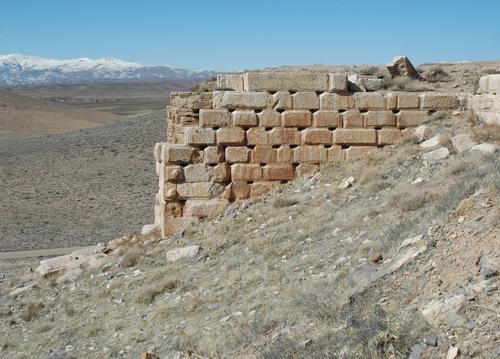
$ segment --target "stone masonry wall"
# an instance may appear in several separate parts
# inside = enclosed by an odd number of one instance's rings
[[[459,109],[464,105],[456,95],[442,93],[372,92],[349,93],[346,75],[319,73],[289,74],[247,73],[240,75],[228,75],[218,78],[219,86],[229,90],[200,93],[179,92],[171,94],[171,104],[168,110],[167,142],[156,144],[154,151],[159,184],[155,208],[155,225],[163,236],[175,233],[188,222],[202,218],[210,218],[223,212],[230,201],[261,196],[280,184],[300,176],[317,171],[321,165],[334,160],[354,160],[379,147],[396,143],[405,129],[417,126],[428,119],[429,114],[438,111]]]

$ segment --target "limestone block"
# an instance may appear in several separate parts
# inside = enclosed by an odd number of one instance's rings
[[[364,157],[371,152],[377,149],[377,147],[371,146],[351,146],[345,150],[345,158],[346,160],[350,160],[362,158]]]
[[[156,142],[154,146],[154,157],[157,162],[161,162],[161,155],[162,147],[164,143],[165,142]]]
[[[322,145],[302,145],[293,149],[293,162],[296,163],[308,162],[319,163],[326,162],[327,158],[327,152],[326,148]]]
[[[414,79],[419,79],[420,76],[410,61],[406,56],[395,56],[389,64],[387,64],[387,68],[392,78],[397,77],[403,76],[408,77]]]
[[[250,185],[251,189],[250,193],[250,197],[253,198],[262,196],[268,193],[281,184],[281,182],[279,181],[257,181],[259,182],[255,182]]]
[[[216,132],[216,136],[217,144],[232,145],[240,145],[245,143],[245,132],[242,128],[238,127],[225,127],[219,128]]]
[[[349,110],[345,111],[342,115],[343,119],[343,127],[347,128],[352,127],[363,127],[364,123],[364,116],[359,110],[355,109],[351,110]]]
[[[380,110],[384,109],[384,103],[385,103],[383,94],[378,92],[374,92],[372,93],[357,93],[353,94],[356,107],[361,110],[375,110],[380,109]]]
[[[401,132],[399,129],[395,128],[383,128],[377,132],[378,144],[381,145],[388,145],[397,143],[401,140],[402,136]]]
[[[189,258],[193,257],[197,255],[200,249],[200,246],[196,245],[195,246],[191,246],[179,248],[176,248],[168,251],[166,254],[167,261],[171,262],[175,262],[181,259],[185,258]]]
[[[281,116],[280,112],[266,109],[258,113],[259,125],[259,126],[264,127],[277,127],[281,126]]]
[[[430,162],[434,161],[438,161],[445,158],[449,156],[449,150],[445,147],[441,147],[439,148],[434,150],[423,154],[423,159],[426,161],[430,161]]]
[[[233,181],[237,180],[254,181],[262,179],[262,170],[260,164],[233,164],[231,167],[231,177]]]
[[[470,151],[476,151],[487,154],[492,154],[496,152],[500,147],[498,145],[490,143],[483,143],[474,145],[470,148]]]
[[[381,126],[395,126],[396,124],[396,119],[394,115],[391,111],[375,111],[371,110],[366,113],[366,126],[372,126],[376,127]]]
[[[293,97],[293,108],[298,110],[305,109],[315,110],[319,109],[319,98],[316,92],[298,92],[294,94],[293,93],[292,99]]]
[[[400,109],[418,109],[420,106],[420,99],[417,93],[409,93],[401,92],[399,93],[398,94],[398,103],[397,107]]]
[[[182,183],[177,185],[177,191],[179,198],[211,198],[211,190],[212,182],[192,182],[190,183]]]
[[[182,126],[186,127],[191,126],[199,126],[199,117],[197,116],[180,116],[180,120],[179,122]]]
[[[344,160],[344,151],[343,151],[341,146],[335,145],[334,145],[329,148],[327,148],[327,161],[333,161]]]
[[[311,126],[312,119],[311,112],[306,110],[289,110],[282,113],[282,123],[284,127],[299,127],[303,128]]]
[[[304,144],[324,144],[328,145],[332,144],[333,139],[332,133],[329,129],[325,128],[308,128],[302,131],[301,130],[302,142]]]
[[[295,176],[295,171],[293,165],[289,164],[268,164],[262,168],[263,174],[263,180],[267,181],[282,180],[292,180]]]
[[[167,183],[160,184],[159,192],[162,196],[164,200],[175,199],[177,199],[178,195],[177,188],[177,184],[169,182],[165,182]]]
[[[223,91],[214,91],[213,101],[214,108],[218,109],[222,108],[233,109],[268,109],[272,108],[273,99],[271,94],[264,92],[255,92]]]
[[[296,171],[297,177],[301,177],[308,174],[312,174],[318,171],[319,171],[319,166],[318,164],[306,163],[302,163],[297,166]]]
[[[213,167],[205,164],[191,164],[184,167],[184,178],[186,182],[207,182],[211,180],[213,175]]]
[[[175,217],[179,217],[183,216],[183,206],[181,202],[175,201],[169,201],[165,203],[164,212],[165,217],[170,218]]]
[[[212,199],[208,200],[204,199],[190,199],[186,201],[185,210],[186,216],[202,218],[212,218],[217,216],[225,211],[229,204],[228,199]]]
[[[221,163],[214,166],[213,173],[213,181],[216,182],[228,182],[230,179],[230,168],[229,164],[225,163]]]
[[[186,145],[182,145],[164,144],[161,148],[161,161],[166,164],[175,164],[190,163],[194,162],[198,155],[194,148],[190,146]]]
[[[228,110],[222,109],[201,109],[199,114],[200,120],[200,127],[225,127],[231,125],[231,114]]]
[[[285,91],[277,91],[277,92],[273,94],[273,101],[272,108],[275,110],[287,110],[292,109],[292,96],[289,92]]]
[[[480,77],[478,93],[483,93],[500,94],[500,74],[494,74],[490,75]]]
[[[237,126],[248,127],[257,126],[258,122],[257,116],[255,112],[252,110],[237,110],[233,112],[232,113],[232,118],[233,126]]]
[[[226,191],[227,192],[230,199],[245,199],[250,197],[250,193],[251,189],[250,185],[245,181],[243,180],[233,180],[228,186],[228,187]]]
[[[277,150],[277,156],[276,158],[278,163],[289,163],[292,161],[293,153],[292,149],[287,145],[281,145]]]
[[[209,146],[204,149],[204,163],[207,164],[216,164],[220,163],[224,161],[224,151],[221,147],[215,146]]]
[[[314,112],[313,117],[313,127],[323,127],[334,128],[341,127],[342,122],[341,117],[338,111],[332,110],[322,110]]]
[[[215,131],[210,128],[191,127],[187,127],[184,133],[185,139],[185,143],[191,145],[210,145],[215,144]]]
[[[476,144],[472,139],[470,135],[464,133],[453,137],[451,140],[454,148],[457,153],[462,153],[468,150]]]
[[[400,111],[397,116],[397,128],[403,128],[417,126],[421,124],[428,119],[428,115],[426,111]]]
[[[225,75],[218,75],[217,78],[217,86],[219,89],[230,90],[240,91],[244,91],[243,84],[243,75],[241,74],[227,74]]]
[[[294,145],[299,145],[301,140],[300,133],[297,128],[287,128],[277,127],[272,129],[269,133],[270,141],[271,145],[279,145],[283,144]]]
[[[177,217],[175,218],[171,218],[164,222],[160,229],[160,234],[162,238],[176,234],[182,232],[186,228],[194,225],[197,221],[197,219],[192,217]]]
[[[320,94],[319,99],[320,97],[320,110],[346,110],[354,108],[355,103],[354,102],[354,97],[351,95],[343,95],[332,93],[325,92],[325,93]]]
[[[262,127],[255,127],[251,128],[246,131],[247,143],[249,145],[265,145],[269,144],[269,135],[267,131]]]
[[[376,130],[372,129],[338,129],[334,131],[334,143],[342,145],[351,145],[376,144]]]
[[[268,163],[273,163],[277,161],[277,150],[267,145],[258,145],[254,147],[253,153],[252,162],[257,163],[267,164]]]
[[[348,91],[348,84],[347,75],[344,73],[329,73],[328,76],[329,81],[329,85],[328,92],[343,93],[347,93]]]
[[[385,94],[385,108],[390,110],[394,110],[398,108],[398,92],[390,92]]]
[[[420,144],[420,147],[427,150],[435,147],[440,146],[443,141],[443,138],[440,136],[442,135],[437,135],[425,141]]]
[[[177,182],[183,180],[184,180],[183,168],[181,166],[173,165],[163,165],[162,167],[163,179],[161,174],[160,176],[160,181],[164,181]]]
[[[443,93],[424,93],[421,100],[422,102],[422,109],[433,110],[445,110],[458,109],[460,106],[460,102],[458,98],[455,94]]]
[[[249,162],[250,154],[251,150],[247,147],[243,146],[239,146],[237,147],[227,147],[225,151],[225,158],[228,163],[244,163]]]
[[[244,74],[244,87],[245,91],[277,91],[281,90],[292,91],[328,91],[328,75],[325,73],[307,73],[273,72],[250,72]]]

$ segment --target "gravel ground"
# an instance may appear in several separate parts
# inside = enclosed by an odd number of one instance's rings
[[[157,186],[153,154],[154,143],[164,139],[166,120],[165,111],[158,111],[111,125],[45,136],[0,136],[0,251],[21,250],[89,245],[107,241],[135,231],[139,231],[142,225],[153,220],[154,195]]]

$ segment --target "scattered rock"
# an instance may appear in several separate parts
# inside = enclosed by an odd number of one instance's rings
[[[460,134],[452,138],[452,144],[456,152],[460,154],[468,150],[473,146],[476,144],[472,139],[469,134]]]
[[[421,343],[417,343],[410,348],[410,355],[409,353],[408,359],[420,359],[423,351],[425,347],[425,345]]]
[[[426,125],[420,125],[413,130],[413,132],[416,138],[419,143],[427,139],[431,132],[431,129]]]
[[[435,347],[436,345],[437,347],[437,343],[438,339],[437,336],[433,335],[432,335],[425,337],[423,341],[426,345]]]
[[[352,177],[344,178],[342,181],[338,186],[338,189],[345,189],[351,186],[355,181],[354,177],[350,176]]]
[[[492,258],[488,256],[482,256],[479,262],[480,270],[480,272],[484,279],[487,279],[496,275],[498,271],[498,270]]]
[[[154,353],[150,352],[143,352],[142,354],[141,352],[140,359],[156,359],[158,358]]]
[[[412,183],[413,184],[418,184],[423,182],[424,181],[423,178],[419,177],[415,179]]]
[[[200,249],[200,246],[196,245],[192,246],[190,246],[179,248],[173,249],[167,252],[166,255],[168,261],[173,262],[177,261],[183,258],[188,258],[193,257],[197,255]]]
[[[497,145],[488,143],[481,143],[483,144],[478,144],[471,147],[470,150],[471,151],[476,151],[487,154],[491,154],[495,153],[498,147]]]
[[[453,346],[450,346],[447,352],[446,359],[455,359],[458,355],[458,348]]]
[[[420,79],[420,76],[410,61],[407,56],[395,56],[390,63],[386,65],[389,72],[392,78],[397,77],[403,76],[408,77],[414,79]]]
[[[423,155],[423,159],[426,161],[438,161],[448,157],[449,153],[449,151],[446,147],[442,147],[435,150],[428,152]]]
[[[155,231],[155,227],[156,228],[154,224],[147,224],[143,226],[141,231],[141,235],[146,236],[151,234]]]
[[[415,245],[419,243],[422,243],[423,245],[422,237],[423,239],[423,235],[416,235],[418,236],[411,237],[404,240],[401,244],[399,248],[400,249],[401,249],[408,246]]]
[[[381,253],[377,252],[375,252],[368,257],[369,261],[373,263],[377,263],[381,261],[382,261],[383,258]]]
[[[424,149],[430,149],[436,147],[440,145],[442,139],[440,135],[437,135],[425,141],[420,144],[420,147]]]

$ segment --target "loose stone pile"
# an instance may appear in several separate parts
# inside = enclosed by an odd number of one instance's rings
[[[224,211],[230,201],[263,195],[279,184],[318,170],[321,165],[334,160],[351,160],[365,155],[378,147],[396,143],[406,129],[421,125],[432,112],[461,109],[465,102],[455,94],[436,93],[384,92],[369,92],[349,93],[347,75],[335,73],[281,73],[253,72],[244,74],[219,76],[218,81],[220,91],[197,93],[183,92],[171,93],[171,104],[168,110],[167,142],[155,145],[156,170],[159,177],[159,190],[156,197],[155,224],[163,236],[175,233],[187,222],[199,218],[210,218]]]

